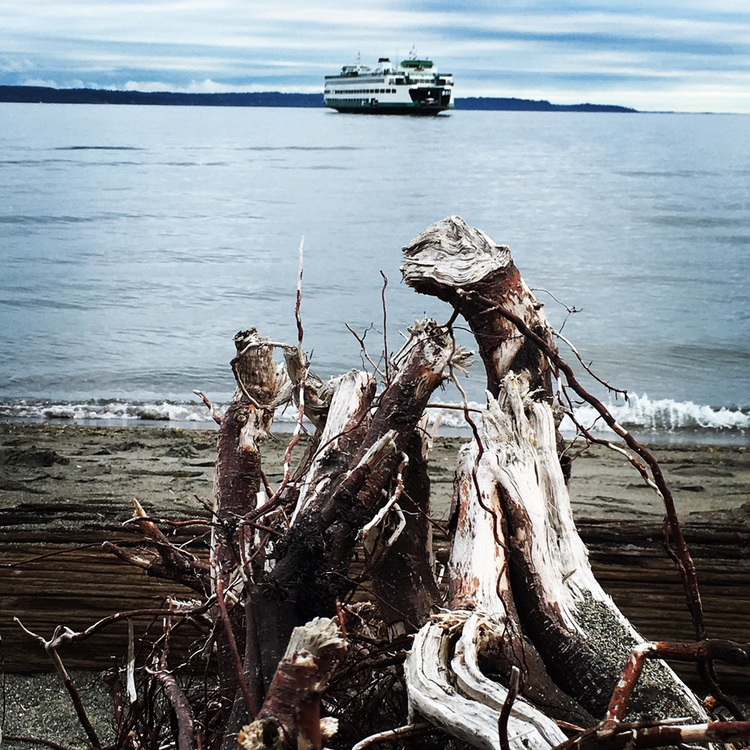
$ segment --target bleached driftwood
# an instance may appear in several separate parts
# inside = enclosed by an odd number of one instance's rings
[[[198,607],[208,622],[203,652],[215,654],[219,689],[209,697],[171,692],[172,707],[184,716],[180,744],[235,750],[240,726],[245,748],[323,747],[319,699],[343,646],[335,623],[348,627],[352,649],[332,683],[327,707],[343,719],[339,745],[366,748],[387,740],[407,741],[421,733],[442,731],[480,749],[541,750],[569,746],[625,748],[632,738],[644,747],[662,739],[742,736],[743,728],[710,726],[693,695],[657,657],[676,652],[660,643],[647,647],[595,580],[571,513],[564,456],[554,420],[558,407],[552,381],[561,372],[571,388],[572,377],[558,356],[542,308],[520,276],[508,249],[454,216],[427,229],[405,249],[404,279],[417,290],[446,300],[456,312],[444,327],[429,319],[412,327],[410,339],[380,374],[386,382],[378,395],[374,378],[356,370],[324,383],[312,374],[302,348],[302,330],[297,299],[298,345],[290,346],[261,338],[253,328],[235,336],[235,395],[220,425],[209,571],[196,555],[183,554],[139,508],[135,519],[143,537],[161,556],[134,551],[129,560],[156,573],[184,579],[206,600]],[[472,442],[460,450],[450,522],[446,595],[437,588],[432,557],[424,413],[432,394],[466,358],[451,336],[455,315],[463,314],[474,334],[486,369],[488,398]],[[285,454],[283,480],[275,491],[262,471],[260,450],[277,407],[292,401],[298,405],[296,428]],[[626,723],[643,718],[686,717],[704,730],[675,731],[671,721],[655,729]],[[308,420],[315,428],[305,457],[292,472],[291,454]],[[350,597],[361,582],[369,582],[377,606],[351,605]],[[707,666],[718,650],[702,641],[689,653]],[[400,666],[411,641],[403,670],[412,723],[406,723]],[[166,636],[160,676],[169,690],[180,685],[169,681]],[[747,663],[748,647],[741,647],[735,663]],[[276,364],[272,355],[280,347],[286,365]],[[648,665],[633,661],[648,649]],[[150,738],[147,710],[142,724]],[[628,661],[628,680],[619,676]]]
[[[441,297],[465,317],[476,337],[488,376],[488,401],[477,443],[464,452],[457,475],[453,522],[455,529],[450,559],[451,608],[474,611],[494,628],[495,643],[482,645],[493,655],[487,660],[507,682],[507,669],[515,662],[524,673],[522,695],[541,710],[516,719],[527,725],[526,732],[509,724],[508,739],[528,733],[537,748],[559,743],[559,736],[538,731],[545,716],[575,717],[583,727],[602,716],[632,646],[642,640],[595,580],[572,517],[565,476],[558,452],[559,440],[554,421],[550,362],[502,313],[505,309],[553,346],[552,335],[540,305],[521,278],[506,247],[496,245],[485,233],[470,228],[456,216],[430,227],[404,249],[406,260],[402,268],[405,280],[418,291]],[[434,622],[424,626],[409,657],[407,671],[411,709],[469,742],[476,734],[468,709],[452,712],[445,721],[434,688],[438,676],[426,659],[442,658],[439,674],[443,682],[495,713],[502,691],[474,670],[466,680],[465,654],[477,653],[475,631],[464,640],[464,624],[459,620],[449,638]],[[689,716],[702,722],[706,715],[692,694],[664,663],[656,663],[631,706],[634,715]],[[499,737],[492,730],[476,746],[499,747]],[[448,659],[446,651],[459,655]]]
[[[370,423],[370,410],[376,387],[375,379],[363,371],[352,370],[332,381],[330,403],[322,431],[315,438],[311,464],[305,475],[291,520],[293,525],[301,513],[311,507],[317,507],[335,482],[348,470],[350,461]]]

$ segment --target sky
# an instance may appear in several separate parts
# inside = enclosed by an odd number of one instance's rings
[[[454,74],[456,96],[490,96],[544,99],[561,104],[585,103],[618,104],[641,110],[750,113],[750,0],[613,0],[609,2],[481,0],[223,0],[0,0],[0,84],[200,92],[254,91],[322,92],[323,77],[359,60],[372,65],[382,56],[400,60],[412,53],[433,59],[441,71]]]

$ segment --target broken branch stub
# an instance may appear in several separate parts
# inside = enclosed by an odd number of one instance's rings
[[[305,625],[295,628],[290,637],[286,651],[278,666],[257,719],[240,730],[236,739],[243,750],[274,750],[282,747],[303,748],[322,750],[324,740],[336,731],[336,722],[329,719],[321,719],[321,697],[337,661],[346,649],[346,644],[335,621],[327,618],[316,618]]]
[[[508,321],[493,311],[495,306],[506,307],[527,322],[532,329],[548,327],[540,311],[541,307],[520,275],[507,246],[498,245],[481,230],[470,227],[459,216],[452,216],[430,226],[403,248],[404,260],[401,269],[405,282],[419,293],[437,297],[448,303],[466,319],[475,337],[487,374],[487,388],[494,396],[498,395],[501,380],[505,373],[522,369],[534,374],[534,387],[547,387],[549,365],[530,342]]]

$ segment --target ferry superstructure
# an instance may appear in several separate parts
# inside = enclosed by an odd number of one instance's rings
[[[396,65],[392,64],[389,58],[380,58],[375,68],[359,64],[344,66],[338,75],[325,76],[324,105],[344,113],[433,115],[454,107],[452,74],[439,74],[432,60],[409,58]]]

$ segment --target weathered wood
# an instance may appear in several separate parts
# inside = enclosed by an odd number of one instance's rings
[[[573,519],[557,429],[552,379],[556,371],[575,383],[569,367],[559,358],[541,308],[522,279],[507,250],[454,216],[427,230],[405,249],[404,276],[418,290],[446,300],[469,321],[487,371],[488,401],[473,443],[461,452],[449,535],[447,609],[429,617],[441,594],[433,576],[428,477],[420,424],[431,394],[465,358],[452,337],[453,316],[446,327],[424,320],[411,330],[412,337],[385,369],[385,389],[376,397],[373,379],[357,372],[324,383],[311,374],[302,349],[273,343],[251,330],[236,335],[233,365],[237,389],[220,427],[209,561],[213,587],[209,597],[203,552],[184,554],[138,504],[136,522],[145,550],[113,550],[153,574],[185,580],[204,598],[209,626],[200,636],[215,647],[219,704],[198,695],[198,712],[167,669],[166,645],[158,657],[174,709],[183,717],[180,744],[188,748],[198,727],[190,717],[211,715],[213,726],[195,740],[210,750],[232,750],[240,724],[256,717],[243,735],[246,748],[289,746],[321,748],[320,696],[332,667],[324,640],[341,650],[340,638],[327,635],[331,621],[319,633],[319,647],[303,644],[293,626],[319,615],[355,618],[356,660],[345,668],[332,704],[341,708],[359,700],[355,713],[375,704],[350,685],[362,686],[363,669],[375,668],[376,694],[401,683],[399,668],[409,636],[392,642],[383,634],[417,631],[403,669],[413,722],[420,717],[473,747],[549,750],[565,741],[559,724],[592,727],[603,715],[626,658],[636,659],[642,639],[597,582]],[[653,661],[629,701],[630,682],[615,695],[605,721],[623,721],[626,703],[633,719],[686,717],[704,725],[707,717],[695,697],[663,662]],[[290,454],[300,434],[301,420],[284,458],[284,477],[275,492],[261,469],[260,444],[267,438],[275,407],[292,399],[316,428],[306,460],[292,473]],[[354,592],[354,576],[369,577],[380,609],[340,604]],[[395,701],[392,721],[405,724],[404,707]],[[355,569],[353,559],[361,540],[365,566]],[[282,348],[287,366],[275,364],[272,350]],[[385,738],[380,725],[362,747]],[[699,593],[693,585],[689,598],[700,615]],[[595,402],[607,425],[614,422],[603,406]],[[520,669],[524,677],[519,695],[514,680]],[[351,727],[354,742],[365,723]],[[578,737],[584,745],[595,735],[585,732]],[[676,520],[671,520],[671,533],[681,536]],[[614,425],[630,446],[633,438]],[[402,728],[406,735],[422,722]]]
[[[286,385],[289,376],[274,362],[271,341],[260,336],[254,328],[237,334],[234,339],[237,354],[231,363],[237,385],[232,400],[221,421],[218,443],[210,561],[217,603],[216,622],[217,658],[219,662],[220,699],[228,736],[235,732],[245,718],[246,702],[259,705],[262,700],[264,686],[260,669],[260,642],[251,607],[227,606],[228,592],[251,557],[254,537],[253,530],[240,522],[256,508],[263,485],[260,446],[269,434],[274,412],[272,404]]]
[[[143,571],[127,566],[98,548],[105,538],[125,543],[133,538],[121,532],[73,529],[70,533],[36,530],[31,541],[10,541],[17,536],[15,528],[6,525],[0,538],[0,565],[7,566],[0,575],[0,600],[3,614],[0,623],[6,672],[48,672],[52,666],[46,654],[11,621],[14,614],[35,631],[49,634],[61,623],[78,630],[115,611],[157,607],[169,594],[188,600],[194,592],[147,576]],[[625,615],[648,640],[691,641],[693,634],[682,586],[662,548],[662,530],[660,521],[579,519],[575,522],[587,547],[594,574]],[[699,521],[688,520],[683,525],[699,569],[709,630],[715,638],[730,639],[750,631],[750,526],[739,521],[728,526],[722,513],[706,512]],[[68,645],[61,654],[71,669],[107,669],[113,656],[125,655],[128,631],[122,622],[83,644]],[[747,670],[716,665],[729,692],[750,703]],[[701,688],[693,664],[670,664],[694,690]],[[173,644],[189,644],[197,634],[194,624],[186,623],[173,633]],[[447,556],[446,539],[435,538],[436,553]],[[139,621],[145,634],[150,620]],[[91,547],[77,548],[87,542]]]
[[[347,646],[334,619],[316,618],[305,625],[295,628],[291,635],[285,654],[280,661],[264,703],[255,721],[240,730],[237,740],[242,750],[277,750],[282,747],[322,750],[324,738],[335,732],[336,724],[329,719],[321,721],[320,700],[336,663]]]
[[[511,323],[496,312],[497,305],[507,309],[527,322],[531,328],[545,330],[548,326],[540,311],[541,307],[522,278],[507,246],[498,245],[481,230],[470,227],[459,216],[452,216],[430,226],[403,248],[404,262],[401,268],[404,281],[418,292],[437,297],[448,303],[466,319],[476,339],[486,372],[488,389],[494,396],[498,395],[501,381],[506,373],[523,370],[532,377],[531,388],[549,388],[549,365],[536,348]]]
[[[483,415],[475,466],[458,487],[455,537],[451,552],[452,605],[484,611],[497,618],[503,633],[526,633],[543,659],[542,672],[596,718],[603,716],[622,663],[634,645],[642,640],[597,582],[572,518],[566,480],[558,453],[559,440],[552,413],[551,365],[544,352],[518,330],[511,320],[519,320],[548,346],[549,351],[557,351],[540,306],[521,278],[506,247],[497,246],[483,232],[469,228],[459,217],[452,217],[429,228],[403,249],[406,260],[402,268],[405,280],[418,291],[444,299],[466,318],[479,344],[488,379],[488,407]],[[693,695],[667,666],[659,662],[642,682],[640,700],[633,699],[634,715],[690,716],[701,722],[707,716]],[[410,656],[410,701],[430,714],[433,700],[424,694],[424,681],[417,678],[416,656]],[[455,718],[455,734],[461,734],[462,717]],[[535,669],[529,669],[530,683],[535,684]],[[485,700],[481,690],[476,700]],[[474,482],[474,493],[467,489]]]
[[[291,613],[290,626],[304,622],[316,616],[331,615],[337,600],[352,588],[346,572],[361,529],[384,502],[383,492],[387,492],[402,454],[416,429],[430,395],[445,379],[445,371],[452,359],[460,359],[463,355],[433,321],[424,321],[413,328],[411,338],[394,359],[392,380],[379,398],[377,408],[345,472],[338,481],[323,494],[323,502],[298,513],[277,552],[274,564],[256,590],[256,607],[268,612],[280,607]],[[356,401],[352,414],[359,414],[361,407]]]
[[[491,401],[487,423],[498,431],[493,442],[501,452],[504,444],[512,447],[501,458],[500,486],[508,522],[514,595],[524,628],[541,653],[551,676],[558,684],[596,716],[601,717],[619,676],[619,666],[623,657],[641,638],[603,590],[591,571],[585,546],[578,535],[570,509],[568,493],[557,456],[557,442],[551,410],[547,404],[531,400],[510,375],[506,381],[508,409],[500,417]],[[633,702],[634,712],[659,712],[666,716],[678,713],[704,718],[704,714],[690,692],[665,666],[655,664],[650,674],[654,687],[643,686],[643,700]],[[663,701],[654,701],[656,690]]]
[[[514,665],[521,670],[521,694],[553,717],[588,727],[594,722],[591,714],[557,686],[551,678],[535,644],[528,639],[523,631],[511,578],[511,543],[502,494],[502,459],[497,450],[503,446],[491,440],[490,423],[485,416],[479,443],[470,444],[461,451],[456,476],[456,507],[455,530],[449,558],[449,605],[456,610],[475,610],[484,614],[490,624],[489,629],[498,638],[485,640],[483,659],[487,669],[507,680]]]
[[[371,406],[376,390],[376,382],[370,375],[361,371],[354,370],[337,378],[331,384],[331,397],[326,419],[320,432],[315,437],[310,450],[311,455],[309,468],[305,472],[291,521],[293,525],[301,513],[311,508],[319,508],[329,492],[343,479],[353,457],[369,427]]]
[[[405,675],[409,689],[410,708],[449,734],[470,745],[488,750],[499,750],[500,741],[497,729],[499,713],[493,696],[488,698],[489,689],[483,685],[481,689],[482,699],[478,700],[474,695],[468,695],[454,688],[450,629],[461,623],[460,615],[454,615],[436,619],[426,625],[417,633],[405,665]],[[509,739],[513,750],[545,750],[563,742],[566,737],[552,721],[530,707],[528,713],[533,714],[533,719],[527,718],[526,706],[511,715],[509,723]],[[505,695],[501,686],[495,684],[494,689],[503,701]]]

